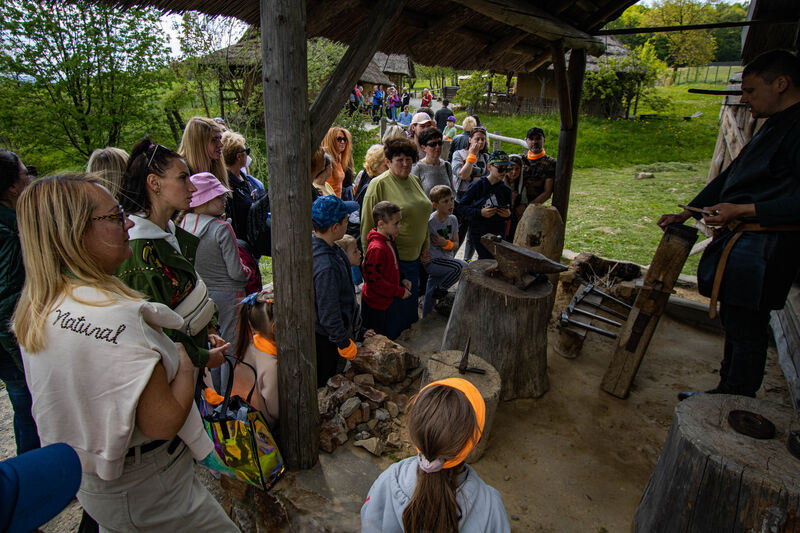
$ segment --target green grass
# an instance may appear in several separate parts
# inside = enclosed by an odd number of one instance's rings
[[[272,258],[268,256],[262,256],[259,262],[259,268],[262,278],[262,284],[272,283],[273,279]]]
[[[656,222],[661,214],[679,212],[678,203],[685,203],[692,199],[705,184],[709,163],[707,159],[698,162],[666,163],[611,169],[584,168],[575,170],[572,182],[565,241],[565,247],[576,252],[590,252],[612,259],[627,260],[644,265],[649,264],[661,238],[662,233]],[[691,256],[682,270],[686,274],[695,274],[700,255]],[[653,172],[655,179],[637,180],[633,175],[639,171]]]
[[[675,84],[689,84],[693,86],[705,83],[722,85],[726,85],[731,74],[742,71],[743,67],[739,65],[729,66],[719,66],[683,67],[678,69],[672,81]]]

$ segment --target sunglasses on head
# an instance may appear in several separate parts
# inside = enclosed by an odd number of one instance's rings
[[[147,165],[148,169],[151,165],[154,158],[156,154],[160,147],[163,150],[169,150],[169,149],[160,144],[156,144],[151,147],[153,151],[147,163]]]

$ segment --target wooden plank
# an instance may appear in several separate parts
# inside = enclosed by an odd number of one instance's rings
[[[552,51],[547,51],[535,57],[532,60],[525,64],[524,68],[528,72],[532,72],[536,70],[546,63],[551,59],[552,55]]]
[[[371,15],[359,31],[346,52],[313,103],[310,110],[311,124],[311,141],[313,147],[320,143],[332,123],[344,105],[348,94],[373,57],[387,31],[393,27],[405,4],[405,0],[379,0],[374,6]]]
[[[316,364],[315,337],[308,332],[315,315],[311,244],[311,191],[306,57],[307,51],[305,27],[306,0],[260,0],[263,84],[266,142],[270,179],[269,191],[272,210],[272,253],[276,291],[275,312],[275,336],[281,350],[278,372],[280,419],[280,449],[289,469],[308,469],[318,461],[319,419],[316,390]]]
[[[747,142],[744,137],[742,133],[738,122],[731,108],[727,106],[724,110],[724,113],[727,118],[729,126],[735,137],[741,149]]]
[[[631,386],[665,306],[671,291],[694,243],[697,239],[697,230],[691,226],[677,225],[668,226],[656,251],[644,279],[645,288],[640,289],[628,318],[620,332],[616,348],[602,382],[602,389],[610,394],[622,398],[627,397]]]
[[[570,128],[565,128],[563,117],[558,142],[558,155],[556,167],[556,176],[552,204],[558,209],[563,221],[566,225],[572,174],[577,143],[578,119],[578,114],[586,62],[586,51],[572,49],[568,73],[568,83],[570,94],[572,123]]]
[[[548,41],[554,41],[562,39],[566,47],[576,49],[583,49],[595,57],[601,55],[605,49],[604,42],[554,17],[545,11],[534,6],[522,0],[454,0],[454,3],[463,5],[490,18],[540,37]]]

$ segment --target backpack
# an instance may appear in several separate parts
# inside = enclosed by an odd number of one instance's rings
[[[271,231],[270,204],[269,195],[266,194],[251,205],[248,215],[248,224],[247,239],[252,257],[257,261],[262,256],[271,256]]]

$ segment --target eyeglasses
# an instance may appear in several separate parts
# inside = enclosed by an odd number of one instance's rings
[[[118,221],[124,230],[125,223],[127,219],[127,215],[121,206],[117,204],[116,208],[116,212],[104,215],[89,218],[91,221],[112,220]]]
[[[440,141],[432,141],[427,143],[426,146],[431,147],[437,147],[442,146],[443,142],[444,141],[438,140]]]
[[[336,140],[338,142],[347,142],[347,138],[343,136],[339,136],[341,137],[337,137]]]

